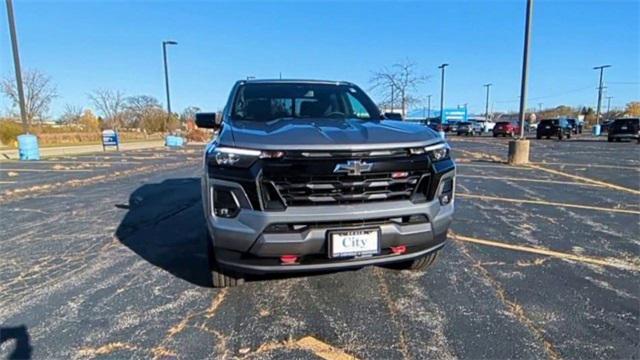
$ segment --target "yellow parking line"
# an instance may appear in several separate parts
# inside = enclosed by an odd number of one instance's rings
[[[507,202],[525,204],[531,204],[553,206],[559,207],[574,208],[592,210],[610,212],[634,214],[640,214],[639,210],[600,207],[576,204],[561,203],[544,201],[542,200],[518,199],[508,198],[462,193],[457,193],[456,196],[458,197],[475,199]]]
[[[94,170],[88,169],[0,169],[0,171],[9,172],[91,172]]]
[[[591,186],[596,187],[601,185],[586,183],[565,181],[561,181],[545,179],[519,178],[513,177],[483,176],[485,175],[462,175],[458,174],[456,178],[475,178],[497,180],[517,181],[530,182],[549,183],[554,184],[573,185],[582,186]]]
[[[326,360],[353,360],[357,359],[353,356],[348,354],[341,350],[323,342],[311,336],[307,336],[300,339],[295,344],[300,348],[308,350],[312,352],[319,357]]]
[[[510,250],[530,253],[549,256],[564,259],[585,263],[596,265],[612,267],[620,269],[633,271],[637,272],[640,271],[640,265],[616,259],[606,258],[600,258],[573,254],[546,249],[536,248],[528,246],[510,244],[500,241],[481,239],[459,235],[451,232],[450,237],[455,240],[473,243],[488,246],[496,247]]]
[[[531,168],[547,172],[553,174],[559,175],[586,182],[599,185],[605,187],[640,195],[640,190],[636,190],[602,181],[571,174],[556,170],[544,167],[534,164],[528,164],[527,166],[531,167]]]
[[[636,166],[626,166],[610,165],[588,164],[569,163],[553,162],[530,162],[530,164],[539,165],[551,165],[568,166],[577,167],[598,168],[619,169],[634,170],[640,172],[640,167]]]

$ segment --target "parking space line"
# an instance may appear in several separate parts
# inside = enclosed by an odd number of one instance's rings
[[[528,164],[539,165],[537,166],[548,165],[553,165],[566,166],[579,167],[598,168],[619,169],[632,170],[640,172],[640,167],[636,166],[623,166],[611,165],[589,164],[568,163],[554,162],[531,162]]]
[[[636,272],[640,271],[640,266],[637,264],[631,263],[617,259],[605,258],[600,258],[589,256],[578,255],[569,253],[534,247],[523,245],[516,245],[494,240],[489,240],[476,238],[460,235],[450,231],[449,236],[454,240],[473,243],[488,246],[510,250],[548,256],[585,263],[595,265],[612,267]]]
[[[12,184],[16,183],[16,181],[0,181],[0,184]]]
[[[457,162],[460,159],[456,159],[456,163],[456,167],[483,167],[494,168],[513,169],[529,171],[532,171],[533,169],[528,167],[516,166],[512,166],[504,164],[487,163],[475,162],[460,162],[462,163]]]
[[[527,166],[531,167],[531,168],[547,172],[553,174],[568,177],[574,179],[599,185],[605,187],[640,195],[640,190],[636,190],[602,181],[588,178],[581,176],[571,174],[537,165],[535,164],[528,164]]]
[[[0,171],[7,172],[92,172],[95,170],[89,169],[0,169]]]
[[[640,214],[640,210],[625,209],[619,208],[609,208],[585,205],[551,202],[541,200],[519,199],[508,198],[462,193],[457,193],[456,196],[458,197],[475,199],[493,201],[499,201],[524,204],[531,204],[553,206],[559,207],[574,208],[590,210],[621,213],[634,214]]]
[[[353,356],[348,354],[341,350],[323,342],[311,336],[305,336],[297,341],[296,345],[300,348],[308,350],[312,352],[319,357],[326,360],[353,360],[357,359]]]
[[[500,180],[513,181],[534,182],[556,184],[569,185],[584,186],[599,187],[600,185],[588,183],[581,182],[559,181],[557,180],[541,179],[525,178],[507,177],[490,176],[478,175],[464,175],[458,174],[456,178],[476,178],[485,179]]]

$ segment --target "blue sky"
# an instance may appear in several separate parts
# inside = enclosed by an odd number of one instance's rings
[[[448,62],[445,103],[451,106],[468,103],[471,112],[484,112],[484,83],[492,82],[492,107],[496,111],[517,109],[522,55],[525,1],[321,2],[249,2],[109,1],[42,2],[14,0],[23,68],[34,68],[51,75],[60,95],[52,105],[51,115],[58,116],[66,104],[89,106],[87,93],[96,88],[120,89],[128,95],[147,94],[164,101],[161,41],[168,38],[178,41],[180,45],[170,48],[172,107],[176,112],[192,104],[208,111],[222,108],[233,82],[248,76],[276,79],[281,71],[284,78],[314,78],[353,81],[368,90],[372,71],[408,58],[416,62],[421,73],[432,78],[418,90],[418,97],[433,93],[432,104],[439,102],[439,63]],[[613,107],[621,107],[627,102],[640,99],[640,6],[638,1],[549,1],[537,0],[534,7],[529,96],[529,105],[535,107],[541,102],[547,107],[561,104],[595,106],[597,75],[592,66],[612,63],[605,76]],[[14,76],[5,7],[3,3],[0,13],[0,76]],[[6,111],[9,102],[1,98],[0,111]]]

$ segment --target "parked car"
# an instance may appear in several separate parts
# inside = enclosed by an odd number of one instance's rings
[[[196,113],[196,123],[199,127],[219,129],[219,134],[205,148],[201,185],[204,215],[208,231],[207,248],[213,286],[219,287],[234,286],[242,283],[245,274],[292,273],[346,269],[374,265],[386,265],[413,270],[424,269],[431,265],[445,242],[454,211],[454,190],[455,164],[449,155],[449,147],[438,134],[421,124],[385,119],[373,101],[357,86],[348,82],[284,80],[245,80],[235,83],[220,119],[213,113]]]
[[[536,133],[536,138],[540,139],[545,136],[548,139],[553,136],[561,140],[566,137],[567,138],[571,138],[572,130],[571,126],[567,120],[568,119],[561,118],[557,119],[547,119],[541,120],[537,128]]]
[[[457,132],[458,126],[459,126],[459,122],[457,121],[450,121],[446,124],[445,128],[445,132]]]
[[[570,127],[573,134],[576,134],[581,133],[581,129],[579,127],[577,120],[572,118],[567,118],[569,119],[566,119]]]
[[[481,124],[477,122],[470,121],[468,122],[460,122],[457,127],[457,132],[456,130],[457,135],[467,135],[475,136],[476,134],[481,135],[483,130]]]
[[[477,123],[481,130],[481,131],[486,133],[492,131],[495,126],[494,122],[490,120],[480,119],[470,119],[469,121],[473,123]]]
[[[616,141],[620,141],[623,139],[637,139],[640,144],[640,122],[639,118],[620,118],[615,120],[609,125],[608,136],[608,142]]]
[[[496,137],[500,135],[505,136],[503,137],[510,136],[514,137],[520,133],[520,127],[517,122],[508,122],[504,121],[502,122],[497,122],[493,130],[493,137]]]

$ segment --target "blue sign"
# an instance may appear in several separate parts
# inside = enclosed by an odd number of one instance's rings
[[[104,130],[102,133],[102,140],[103,150],[105,150],[107,146],[115,146],[119,151],[119,137],[116,131],[112,130]]]
[[[461,108],[452,108],[443,110],[443,115],[442,123],[459,122],[463,122],[468,120],[468,115],[466,106]]]

